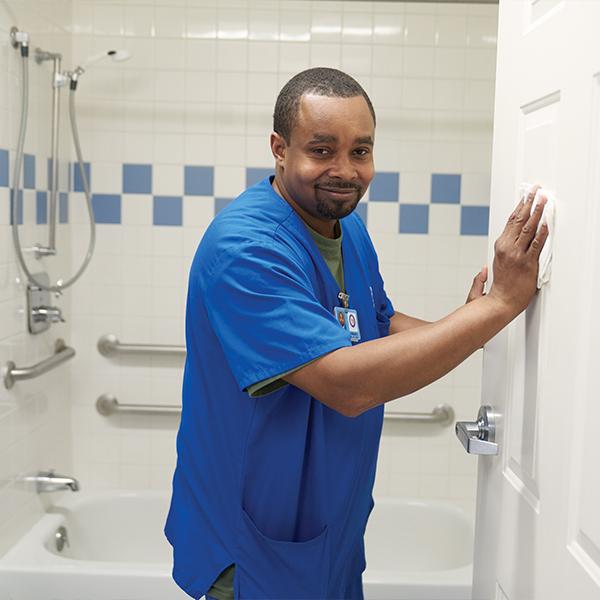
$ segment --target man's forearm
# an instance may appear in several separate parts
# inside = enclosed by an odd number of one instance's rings
[[[428,324],[431,322],[423,320],[395,311],[394,315],[390,318],[390,326],[389,335],[402,332],[417,327]]]
[[[401,397],[422,388],[445,375],[493,337],[518,314],[491,296],[484,296],[462,306],[449,315],[438,321],[409,329],[398,334],[340,349],[314,362],[300,378],[291,382],[310,391],[312,395],[333,408],[349,416],[355,416],[373,407],[393,399]],[[312,367],[312,373],[307,372]]]

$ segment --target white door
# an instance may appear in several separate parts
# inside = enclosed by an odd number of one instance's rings
[[[536,182],[558,192],[552,277],[524,313],[484,348],[482,405],[491,405],[497,414],[496,433],[499,455],[472,457],[479,462],[473,600],[600,600],[600,443],[597,432],[600,422],[600,341],[600,53],[600,0],[500,0],[490,224],[489,265],[493,256],[493,246],[517,200],[520,181]]]

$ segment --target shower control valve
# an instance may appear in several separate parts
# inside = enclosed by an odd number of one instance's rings
[[[60,308],[51,306],[40,306],[32,308],[32,317],[33,321],[38,322],[50,322],[48,323],[64,322]]]

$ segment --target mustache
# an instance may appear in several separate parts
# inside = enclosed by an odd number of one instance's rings
[[[352,182],[342,181],[323,181],[316,184],[315,185],[316,188],[334,189],[353,189],[357,191],[361,191],[361,186],[357,184]]]

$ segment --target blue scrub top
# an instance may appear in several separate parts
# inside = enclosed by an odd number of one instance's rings
[[[173,480],[173,491],[165,532],[174,549],[173,579],[193,598],[201,598],[224,568],[235,562],[235,599],[287,599],[362,598],[361,575],[365,567],[363,535],[373,503],[372,493],[384,406],[376,407],[354,418],[343,416],[291,384],[265,396],[251,399],[244,389],[352,343],[332,312],[339,305],[337,284],[304,223],[291,206],[274,191],[269,177],[246,191],[218,214],[207,230],[193,260],[189,278],[186,319],[187,354],[183,384],[182,416],[177,438],[177,464]],[[393,308],[385,293],[376,254],[363,222],[353,213],[341,221],[344,276],[351,309],[357,309],[362,342],[388,335]]]

